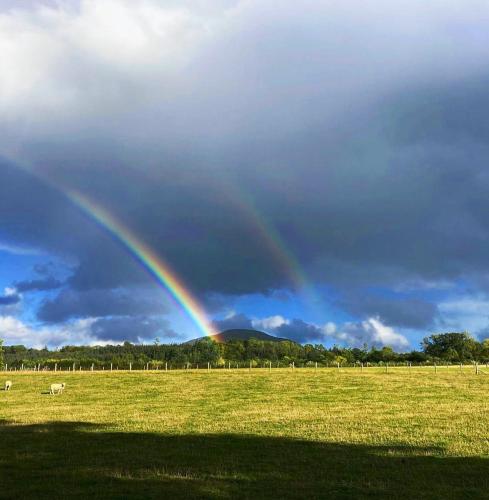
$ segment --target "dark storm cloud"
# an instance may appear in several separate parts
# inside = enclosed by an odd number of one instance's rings
[[[223,331],[229,329],[253,329],[252,320],[243,314],[242,313],[238,314],[235,314],[224,319],[213,322],[217,331]]]
[[[52,277],[49,277],[44,279],[38,279],[26,281],[16,282],[13,285],[18,292],[39,291],[45,291],[52,290],[60,288],[63,284],[62,282]]]
[[[289,322],[291,323],[284,324],[274,329],[274,334],[277,336],[289,339],[299,343],[305,343],[313,341],[319,342],[323,342],[326,340],[324,331],[319,327],[315,325],[307,323],[299,319],[294,319]]]
[[[20,242],[43,253],[78,255],[81,249],[89,247],[98,239],[100,245],[105,243],[104,235],[69,200],[62,191],[51,186],[46,182],[19,167],[16,163],[0,158],[0,211],[2,235],[13,243]],[[40,268],[41,273],[47,271],[43,263]]]
[[[53,323],[62,322],[74,318],[141,315],[160,314],[166,312],[166,307],[161,300],[161,296],[154,291],[146,292],[139,290],[102,290],[78,291],[67,289],[62,291],[53,299],[47,299],[41,304],[37,316],[42,321]]]
[[[107,318],[97,319],[91,326],[91,333],[97,340],[112,341],[121,341],[137,342],[144,339],[147,341],[156,337],[163,338],[168,337],[175,338],[179,336],[170,329],[167,323],[163,320],[157,318],[134,316],[123,316],[125,317]]]
[[[419,329],[431,327],[438,314],[438,309],[436,304],[416,298],[389,298],[381,297],[364,292],[362,295],[351,295],[339,302],[339,306],[354,315],[361,317],[380,317],[386,324],[402,327]]]
[[[181,14],[182,25],[174,32],[171,27],[153,32],[146,16],[159,20],[166,8],[158,2],[118,2],[106,7],[130,20],[123,30],[108,30],[102,44],[81,28],[107,23],[95,16],[94,3],[86,2],[79,11],[52,15],[50,26],[62,26],[73,16],[74,38],[63,38],[71,29],[48,29],[31,14],[14,18],[15,34],[0,31],[0,39],[31,32],[36,46],[18,42],[2,73],[15,79],[17,61],[26,61],[22,80],[0,104],[8,120],[0,121],[0,151],[31,164],[34,170],[81,190],[106,207],[172,266],[197,295],[263,293],[294,286],[287,255],[292,253],[310,280],[359,294],[365,285],[397,287],[408,281],[431,282],[481,279],[489,265],[489,200],[487,98],[488,42],[484,22],[489,12],[483,5],[463,13],[453,5],[380,2],[368,2],[359,10],[354,2],[286,2],[278,9],[258,2],[189,8]],[[91,290],[146,283],[151,279],[117,242],[71,205],[59,192],[2,163],[0,167],[0,228],[11,240],[72,256],[78,264],[68,286],[81,293],[67,292],[41,306],[40,319],[57,322],[75,316],[124,313],[109,292],[95,300],[73,298],[100,294]],[[347,300],[343,306],[354,314],[377,315],[390,324],[418,328],[428,326],[436,314],[436,305],[421,299],[389,300],[367,297]],[[297,321],[283,327],[297,338],[311,338],[315,331]]]
[[[54,271],[56,266],[55,265],[52,261],[48,261],[50,262],[35,264],[33,267],[34,272],[39,275],[49,277],[53,271]]]
[[[138,264],[132,256],[118,245],[116,245],[109,249],[104,250],[98,247],[92,248],[87,248],[79,258],[80,262],[76,267],[72,276],[67,280],[67,284],[76,291],[87,291],[95,289],[109,289],[120,286],[139,284],[154,282],[154,278],[150,276],[140,264]]]
[[[0,306],[7,306],[14,305],[20,302],[21,299],[19,295],[15,294],[11,294],[13,295],[8,295],[0,296]]]

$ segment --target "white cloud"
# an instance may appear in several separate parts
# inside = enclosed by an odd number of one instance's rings
[[[204,9],[193,9],[181,3],[171,5],[149,0],[82,0],[77,8],[61,3],[55,9],[40,5],[31,9],[14,9],[0,14],[0,52],[2,56],[2,71],[0,75],[0,108],[4,116],[15,117],[38,110],[48,110],[66,115],[74,111],[84,114],[97,114],[97,103],[102,104],[114,100],[121,104],[127,99],[126,91],[139,85],[145,86],[156,78],[161,84],[169,78],[168,71],[175,72],[188,62],[193,53],[212,33],[212,24],[218,22],[226,8],[211,14]]]
[[[337,327],[335,323],[331,322],[327,322],[322,328],[323,332],[324,330],[325,335],[330,336],[335,334],[337,330]]]
[[[328,322],[322,326],[297,320],[290,320],[278,315],[265,318],[252,320],[253,327],[263,329],[279,336],[284,336],[301,342],[308,341],[327,342],[333,340],[338,340],[345,345],[351,347],[361,347],[365,342],[370,346],[390,346],[397,350],[406,350],[410,345],[408,339],[400,333],[396,332],[393,328],[382,323],[379,318],[371,317],[359,322],[348,322],[342,325],[338,325],[333,322]]]
[[[480,315],[489,316],[489,301],[483,297],[474,297],[476,298],[467,297],[458,299],[443,301],[438,306],[441,313],[449,315],[465,316]]]
[[[262,329],[266,331],[275,329],[285,324],[289,324],[289,320],[286,319],[280,315],[276,315],[260,319],[252,319],[252,323],[253,327],[258,329]]]
[[[360,346],[364,343],[376,346],[389,346],[395,349],[404,350],[409,347],[409,341],[405,336],[395,331],[393,328],[383,324],[378,318],[371,317],[361,322],[353,322],[345,323],[337,332],[333,334],[338,339],[343,341],[352,346]]]
[[[2,146],[5,151],[15,150],[11,141],[40,134],[52,141],[53,131],[76,129],[81,135],[92,129],[95,138],[103,130],[114,138],[120,137],[121,127],[131,127],[133,141],[144,136],[152,126],[156,138],[180,133],[195,140],[210,133],[219,142],[223,135],[234,138],[237,130],[259,127],[260,132],[273,137],[277,131],[294,132],[299,121],[302,127],[317,120],[316,110],[331,110],[332,124],[337,121],[334,111],[343,113],[352,106],[354,97],[368,98],[390,86],[403,85],[412,75],[435,74],[449,80],[479,69],[488,58],[485,40],[480,40],[489,14],[489,7],[482,2],[475,2],[469,10],[455,3],[366,0],[358,10],[355,0],[329,1],[282,2],[278,10],[273,3],[254,0],[240,1],[81,0],[75,7],[68,1],[51,8],[40,2],[29,9],[9,9],[0,14],[0,52],[2,59],[0,78],[0,111],[9,131]]]
[[[0,252],[4,252],[9,253],[15,255],[41,255],[43,252],[37,249],[26,247],[8,244],[0,241]]]
[[[484,296],[477,296],[473,297],[455,298],[454,299],[442,301],[438,306],[440,313],[440,318],[436,326],[437,330],[468,331],[476,335],[482,330],[486,330],[489,324],[489,300]]]
[[[99,343],[91,334],[90,328],[95,319],[93,318],[81,319],[69,324],[65,324],[61,326],[36,328],[28,325],[16,317],[10,316],[0,316],[0,336],[4,341],[6,345],[12,345],[21,344],[37,348],[41,348],[46,345],[54,347],[66,344],[88,344]]]

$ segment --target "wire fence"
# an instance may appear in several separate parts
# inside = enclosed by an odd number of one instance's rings
[[[72,363],[68,365],[64,363],[17,364],[13,365],[4,364],[1,368],[2,372],[28,372],[32,373],[53,372],[70,372],[74,373],[81,372],[105,372],[124,371],[147,372],[190,371],[198,371],[249,370],[265,370],[272,371],[277,369],[300,370],[319,370],[326,369],[367,371],[374,369],[381,370],[387,373],[391,370],[402,368],[409,370],[422,368],[429,369],[436,373],[441,370],[456,369],[463,371],[469,368],[473,370],[476,374],[489,375],[489,363],[482,364],[477,362],[455,363],[413,363],[409,362],[401,363],[324,363],[312,362],[298,365],[294,362],[287,364],[271,361],[258,363],[254,360],[244,362],[208,363],[174,363],[170,362],[124,363]]]

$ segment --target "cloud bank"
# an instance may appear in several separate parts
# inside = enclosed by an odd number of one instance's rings
[[[355,342],[364,337],[405,347],[398,329],[422,331],[462,323],[464,316],[440,307],[444,302],[486,296],[489,290],[488,157],[487,95],[489,6],[484,2],[363,1],[361,10],[354,1],[281,2],[280,8],[269,2],[245,1],[182,2],[147,0],[84,0],[63,2],[5,3],[0,12],[0,155],[0,249],[14,255],[41,253],[70,260],[74,269],[66,284],[48,276],[12,281],[19,293],[49,292],[40,303],[36,319],[47,322],[82,321],[87,318],[146,317],[164,313],[147,298],[138,299],[133,291],[148,285],[149,278],[126,252],[52,184],[74,188],[97,200],[127,224],[174,269],[202,300],[218,295],[223,302],[251,294],[267,296],[276,291],[298,294],[297,274],[312,288],[333,290],[320,299],[334,303],[351,321],[342,320],[344,341]],[[277,316],[265,325],[303,339],[316,335],[313,322],[303,319],[281,321]],[[477,310],[473,324],[482,325],[485,315]],[[112,291],[125,289],[126,301]],[[100,338],[107,336],[100,318]]]
[[[366,344],[370,347],[378,347],[389,346],[399,351],[407,351],[410,345],[407,338],[393,328],[382,323],[379,318],[371,317],[361,322],[348,322],[338,325],[330,321],[323,325],[318,325],[298,319],[287,319],[279,315],[263,318],[249,318],[242,314],[234,314],[216,324],[222,330],[229,328],[251,328],[265,331],[267,333],[301,343],[321,343],[329,345],[336,343],[346,346],[355,347],[362,347]]]

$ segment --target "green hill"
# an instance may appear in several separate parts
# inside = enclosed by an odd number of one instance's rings
[[[277,337],[268,334],[264,332],[251,329],[229,329],[214,335],[210,336],[211,339],[217,342],[227,342],[235,340],[242,340],[240,341],[248,340],[252,338],[259,340],[277,342],[286,341],[290,341],[289,339]],[[187,343],[194,343],[206,337],[201,337],[190,341]]]

